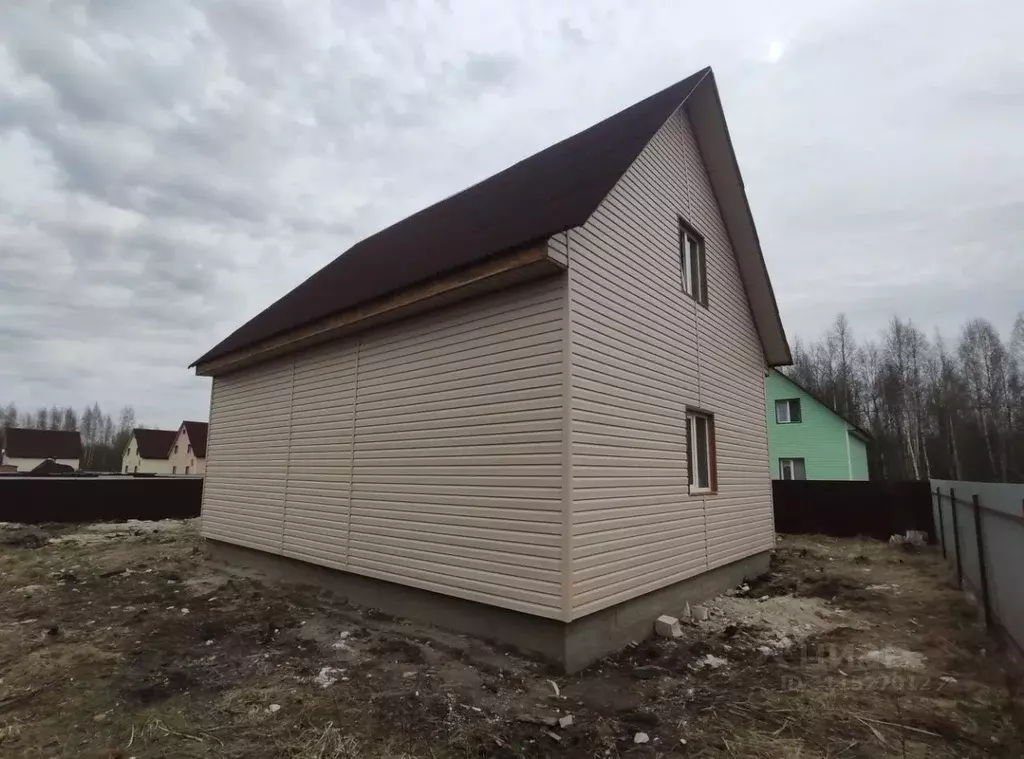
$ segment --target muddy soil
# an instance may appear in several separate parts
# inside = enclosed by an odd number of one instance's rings
[[[783,538],[768,574],[709,603],[710,619],[682,625],[682,638],[643,640],[573,676],[560,675],[546,664],[479,640],[388,617],[317,589],[278,583],[206,563],[195,523],[169,522],[158,526],[0,527],[0,756],[236,757],[540,756],[903,757],[1024,756],[1019,683],[996,641],[985,634],[974,608],[951,585],[948,572],[931,548],[913,552],[881,542],[816,538]]]

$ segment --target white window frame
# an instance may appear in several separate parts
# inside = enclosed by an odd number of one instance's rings
[[[687,443],[691,480],[689,487],[689,494],[706,494],[716,492],[715,474],[714,469],[715,462],[713,452],[714,439],[713,428],[714,421],[713,415],[696,411],[687,413],[689,436]],[[698,465],[701,452],[697,443],[697,419],[705,420],[705,439],[706,445],[703,453],[708,482],[702,486],[698,481],[700,469]]]
[[[800,407],[800,399],[796,398],[788,398],[786,399],[780,399],[775,401],[775,408],[776,422],[779,424],[794,424],[802,422],[802,408],[799,421],[793,421],[792,406],[794,402]],[[779,409],[785,408],[785,419],[783,419]]]
[[[681,222],[680,227],[680,257],[683,291],[699,303],[707,306],[706,279],[706,255],[704,251],[704,241]],[[696,269],[696,281],[694,281],[694,269]],[[696,252],[696,266],[693,260]]]
[[[805,459],[798,457],[780,458],[779,462],[780,468],[780,478],[783,480],[806,480],[806,464]],[[800,465],[803,470],[803,477],[796,477],[797,471],[797,462],[800,462]],[[791,476],[786,476],[788,466]]]

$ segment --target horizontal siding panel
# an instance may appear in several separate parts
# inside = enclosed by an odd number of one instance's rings
[[[204,536],[280,554],[284,519],[284,499],[287,468],[287,443],[282,440],[282,430],[288,431],[294,362],[289,359],[275,361],[246,371],[215,378],[212,387],[210,430],[207,445],[207,456],[202,511],[202,532]]]
[[[563,277],[529,284],[451,306],[216,379],[211,412],[210,457],[204,506],[205,534],[309,562],[545,616],[561,618],[562,582]]]
[[[675,563],[657,571],[645,572],[632,576],[613,584],[605,584],[575,596],[577,616],[581,616],[631,599],[666,586],[691,578],[706,571],[706,563],[698,548],[688,555],[678,557]]]

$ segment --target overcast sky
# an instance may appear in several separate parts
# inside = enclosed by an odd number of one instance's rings
[[[0,404],[12,399],[24,409],[55,404],[135,405],[140,422],[174,428],[182,418],[207,418],[210,380],[194,377],[185,367],[236,327],[359,239],[710,64],[714,68],[788,336],[816,337],[843,310],[859,336],[874,335],[894,312],[953,336],[967,317],[988,317],[1005,335],[1024,299],[1024,44],[1024,2],[1000,2],[595,2],[376,2],[196,2],[153,0],[21,2],[0,8]]]

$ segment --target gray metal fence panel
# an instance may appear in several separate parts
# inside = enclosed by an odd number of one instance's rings
[[[971,495],[962,495],[958,489],[956,507],[958,511],[958,521],[963,577],[966,588],[977,596],[981,590],[980,575],[978,567],[977,542],[973,511],[969,501],[965,501],[965,496],[968,500]]]
[[[986,589],[994,621],[1024,653],[1024,540],[1024,485],[1013,484],[931,480],[936,525],[941,512],[942,533],[948,563],[956,565],[956,540],[959,544],[965,586],[982,602]],[[987,588],[982,588],[973,500],[975,495],[979,499]],[[951,488],[956,492],[957,530],[954,535],[951,503],[949,496]]]
[[[994,616],[1014,640],[1019,648],[1024,652],[1024,573],[1024,525],[1016,524],[995,516],[985,515],[983,522],[983,533],[985,540],[986,564],[988,568],[989,593]]]

